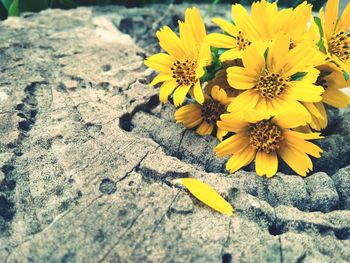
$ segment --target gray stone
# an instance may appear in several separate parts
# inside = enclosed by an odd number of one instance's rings
[[[339,198],[337,191],[331,178],[325,173],[320,172],[314,174],[310,176],[305,179],[306,186],[306,190],[307,190],[310,196],[311,205],[310,210],[313,211],[317,211],[328,212],[332,210],[338,206]]]
[[[335,186],[339,195],[339,205],[341,209],[345,209],[350,210],[350,166],[340,169],[337,173],[332,176]]]
[[[348,245],[350,228],[348,166],[348,152],[345,144],[349,139],[349,113],[340,112],[334,129],[328,130],[331,140],[337,139],[325,146],[325,158],[318,167],[323,172],[331,171],[333,183],[326,173],[311,174],[305,180],[299,176],[280,173],[270,180],[244,170],[231,175],[224,170],[225,160],[216,158],[212,149],[218,142],[213,136],[200,137],[191,130],[187,131],[173,121],[174,106],[158,104],[158,88],[151,88],[147,84],[156,74],[143,65],[144,57],[159,50],[153,32],[162,24],[173,26],[186,6],[161,6],[151,8],[129,9],[116,7],[80,8],[67,11],[51,10],[9,19],[0,23],[0,174],[0,262],[216,262],[232,260],[232,262],[346,262],[350,258]],[[234,206],[235,214],[231,217],[222,216],[201,203],[182,187],[174,183],[173,179],[192,176],[209,184]],[[218,8],[216,15],[230,15],[225,8]],[[210,31],[215,27],[205,18]],[[200,5],[202,12],[208,7]]]

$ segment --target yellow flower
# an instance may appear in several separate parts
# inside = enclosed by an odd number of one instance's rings
[[[244,67],[231,67],[227,69],[229,83],[233,88],[244,90],[244,92],[237,96],[228,107],[228,111],[230,112],[254,109],[264,114],[273,115],[282,111],[289,110],[308,114],[306,108],[299,102],[316,102],[321,101],[322,97],[323,88],[315,85],[319,72],[314,66],[317,54],[313,49],[306,45],[299,45],[289,50],[290,41],[290,37],[282,33],[277,35],[273,42],[269,46],[267,50],[265,45],[252,45],[244,51],[242,58]],[[319,60],[324,61],[320,55]]]
[[[231,60],[237,58],[241,58],[244,50],[252,43],[259,41],[270,42],[280,32],[285,32],[291,36],[291,48],[300,43],[309,42],[314,38],[318,30],[316,25],[312,24],[310,28],[307,26],[312,14],[312,6],[305,1],[294,9],[284,9],[279,11],[276,2],[272,3],[262,0],[262,1],[253,3],[251,9],[251,17],[244,7],[238,4],[232,5],[232,16],[234,24],[223,19],[215,18],[212,21],[220,27],[226,34],[213,33],[207,36],[208,41],[211,46],[219,48],[229,49],[220,56],[220,61]]]
[[[227,113],[226,109],[231,100],[223,89],[218,86],[214,86],[211,90],[211,97],[206,95],[204,103],[201,105],[197,103],[194,103],[183,106],[176,111],[175,114],[176,123],[182,123],[188,130],[197,126],[196,132],[201,135],[211,135],[217,122],[220,118],[221,114]],[[221,141],[223,137],[228,133],[226,131],[217,127],[217,138]]]
[[[314,103],[304,103],[304,105],[309,111],[312,117],[312,121],[310,124],[311,128],[318,130],[325,129],[328,123],[327,115],[324,104],[327,104],[339,108],[344,108],[348,107],[349,103],[349,97],[344,93],[340,90],[350,86],[350,80],[346,81],[344,78],[343,74],[336,66],[331,64],[328,64],[317,67],[320,71],[320,74],[315,84],[324,87],[325,91],[322,96],[322,102]]]
[[[284,112],[270,118],[253,111],[244,115],[244,118],[239,118],[232,114],[226,114],[222,115],[222,121],[218,121],[218,126],[223,129],[236,133],[236,134],[220,143],[214,150],[219,157],[232,155],[225,167],[232,173],[247,165],[255,159],[255,168],[258,175],[263,176],[271,177],[276,174],[278,167],[278,159],[277,154],[298,174],[302,176],[306,176],[307,172],[311,171],[313,167],[312,162],[308,155],[320,158],[321,149],[307,140],[321,138],[319,133],[309,133],[305,134],[290,130],[291,128],[295,128],[306,124],[307,116],[294,112]]]
[[[206,32],[204,24],[199,12],[197,8],[188,8],[185,13],[185,22],[179,22],[180,39],[167,25],[157,32],[157,36],[159,40],[160,46],[169,54],[159,53],[147,58],[144,63],[149,67],[161,72],[149,85],[154,85],[163,82],[160,88],[160,100],[164,103],[168,102],[168,98],[174,91],[174,103],[176,107],[182,105],[187,94],[191,90],[199,104],[204,102],[204,97],[200,82],[200,78],[205,74],[204,67],[211,63],[211,54],[209,45],[205,42]]]
[[[211,90],[214,86],[218,86],[223,89],[229,97],[235,97],[242,92],[239,90],[232,88],[229,84],[227,80],[227,74],[226,69],[231,66],[242,66],[242,61],[239,59],[236,60],[230,61],[226,61],[222,63],[223,69],[217,71],[213,79],[208,81],[207,85],[205,87],[205,91],[207,94],[211,94]]]
[[[242,5],[238,4],[234,4],[232,7],[232,16],[234,19],[235,24],[232,23],[220,18],[215,18],[211,20],[220,27],[226,34],[214,33],[207,35],[207,40],[210,45],[214,47],[220,48],[229,49],[223,53],[220,57],[221,61],[229,60],[233,60],[242,57],[242,52],[251,44],[251,40],[247,37],[255,36],[257,37],[255,30],[251,23],[252,22],[246,9]],[[252,33],[251,28],[253,31]]]
[[[350,22],[350,2],[346,7],[341,17],[338,19],[339,0],[329,0],[326,6],[325,13],[322,8],[320,12],[320,17],[321,21],[324,41],[326,51],[332,61],[333,61],[349,74],[350,74],[350,36],[349,32]]]

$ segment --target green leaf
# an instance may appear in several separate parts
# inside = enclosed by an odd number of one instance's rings
[[[291,81],[298,81],[303,79],[308,73],[306,72],[298,72],[291,76]]]
[[[343,69],[343,74],[346,81],[348,81],[350,78],[350,74],[344,70]]]
[[[71,8],[79,7],[78,6],[78,4],[71,0],[61,0],[58,2],[64,6]]]
[[[321,38],[317,43],[316,45],[320,48],[318,49],[325,54],[327,54],[326,48],[325,47],[323,38]]]
[[[44,0],[37,0],[33,1],[21,0],[19,6],[20,11],[23,12],[39,12],[50,7],[51,2],[55,2],[54,1]]]
[[[6,9],[7,10],[9,10],[10,7],[13,1],[14,0],[0,0],[3,5]]]
[[[18,16],[19,14],[19,0],[13,0],[13,1],[8,11],[8,15],[11,16]]]
[[[318,17],[314,17],[314,20],[315,22],[318,27],[321,39],[322,39],[324,35],[323,33],[323,29],[321,21],[322,20]]]
[[[267,60],[269,49],[267,48],[264,53],[264,58],[266,62]]]

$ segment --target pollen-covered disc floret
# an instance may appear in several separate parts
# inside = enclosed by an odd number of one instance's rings
[[[201,104],[202,116],[203,120],[204,120],[209,123],[214,124],[220,119],[220,115],[226,112],[226,106],[216,101],[211,99],[207,99],[203,104],[202,106]]]
[[[195,84],[196,80],[195,76],[196,74],[196,70],[195,72],[196,67],[196,63],[194,60],[186,59],[184,60],[176,60],[171,68],[173,76],[172,77],[177,80],[175,81],[180,85],[184,85],[186,86]]]
[[[333,35],[330,40],[328,44],[329,45],[329,49],[328,49],[330,53],[338,57],[343,60],[348,60],[350,57],[350,34],[349,34],[345,32],[341,32]]]
[[[282,132],[279,127],[268,120],[264,120],[255,124],[251,124],[248,130],[249,139],[250,145],[256,149],[256,150],[261,151],[267,153],[274,151],[279,148],[280,141],[283,141],[283,137]]]
[[[259,94],[263,97],[272,99],[281,94],[282,94],[286,87],[288,79],[281,77],[280,74],[276,73],[269,73],[264,76],[260,76],[257,83],[256,84],[255,89],[261,93]]]

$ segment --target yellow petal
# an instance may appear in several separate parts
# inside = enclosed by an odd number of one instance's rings
[[[297,136],[293,136],[293,133],[285,133],[284,135],[288,143],[297,149],[301,152],[304,152],[314,157],[319,158],[322,156],[319,154],[323,152],[323,150],[314,144],[308,141],[306,141]]]
[[[174,79],[172,78],[172,73],[164,73],[162,72],[160,73],[154,78],[150,84],[152,86],[154,86],[159,83],[162,82],[170,80]]]
[[[247,165],[254,159],[256,152],[256,150],[252,147],[249,145],[247,145],[247,146],[244,150],[239,153],[232,156],[228,161],[226,165],[226,169],[230,171],[230,173],[234,173],[235,172],[241,168]]]
[[[290,135],[301,138],[301,139],[310,140],[317,139],[321,139],[325,137],[321,136],[320,137],[321,133],[305,133],[293,131],[286,131],[284,132],[288,134],[289,135]]]
[[[277,173],[278,165],[278,161],[276,152],[267,153],[259,151],[258,151],[256,155],[256,173],[261,176],[266,175],[267,177],[271,177],[275,175]]]
[[[184,57],[184,48],[182,43],[179,38],[168,26],[165,26],[159,30],[156,34],[159,40],[159,43],[161,47],[171,55],[176,58],[180,59]]]
[[[176,81],[174,80],[170,80],[172,81],[168,81],[164,82],[160,88],[160,92],[159,96],[160,100],[162,103],[166,103],[168,100],[169,95],[172,93],[177,86],[178,85]]]
[[[204,97],[202,89],[199,81],[197,81],[194,87],[194,96],[196,100],[199,104],[203,104],[204,101]]]
[[[215,85],[211,90],[211,95],[213,99],[221,103],[222,104],[226,104],[228,102],[227,99],[227,95],[224,89],[220,88],[219,86]]]
[[[239,50],[235,48],[233,48],[231,49],[226,51],[219,57],[220,61],[232,60],[240,58],[242,58],[243,50]]]
[[[339,20],[338,25],[339,30],[342,31],[347,32],[350,26],[350,3],[348,3],[342,15]]]
[[[214,150],[218,157],[222,157],[239,153],[243,151],[248,145],[249,144],[249,140],[248,136],[244,133],[238,133],[226,139],[215,147]]]
[[[290,87],[290,89],[288,89],[288,96],[289,96],[294,99],[297,100],[308,102],[318,102],[322,100],[322,96],[321,96],[324,91],[324,90],[321,86],[317,86],[311,83],[307,83],[306,81],[293,81],[289,83]]]
[[[213,18],[212,21],[220,27],[223,31],[228,33],[229,34],[233,36],[236,36],[238,32],[236,26],[229,22],[223,19],[219,18]]]
[[[174,115],[177,124],[178,123],[182,123],[186,128],[190,129],[196,126],[202,122],[201,111],[201,107],[197,104],[190,104],[183,106],[176,111]]]
[[[193,35],[197,45],[198,46],[203,42],[206,35],[206,31],[204,23],[199,11],[197,8],[193,7],[194,8],[187,8],[185,12],[185,23],[188,24],[191,29]]]
[[[236,47],[236,41],[233,37],[218,33],[211,33],[213,34],[209,34],[206,39],[211,46],[219,48],[232,48]]]
[[[278,114],[273,118],[273,122],[282,128],[295,128],[299,126],[303,126],[306,125],[309,119],[309,114],[302,114],[298,112],[292,111],[286,111]]]
[[[327,35],[327,39],[329,37],[334,30],[338,16],[339,0],[329,0],[327,3],[325,11],[325,31]]]
[[[180,86],[175,90],[174,95],[174,103],[175,107],[182,105],[188,92],[189,91],[191,86],[190,85],[188,86]]]
[[[282,148],[277,149],[278,153],[291,169],[292,169],[298,174],[302,176],[306,176],[307,172],[309,172],[313,167],[312,162],[309,157],[305,154],[286,144],[284,144]]]
[[[145,59],[144,64],[149,67],[151,68],[162,72],[171,73],[171,68],[175,60],[173,57],[167,54],[163,53],[158,53]]]
[[[285,59],[287,55],[289,50],[290,42],[291,38],[287,35],[280,32],[275,38],[270,47],[268,51],[267,64],[269,70],[273,72],[279,73],[284,65],[285,63]]]
[[[228,131],[226,131],[218,127],[217,130],[217,137],[220,142],[224,139],[222,138],[227,135]]]
[[[196,132],[200,135],[211,135],[212,131],[213,131],[214,125],[206,122],[207,121],[203,121],[198,127],[196,130]]]
[[[183,44],[184,49],[187,56],[187,57],[191,58],[195,58],[196,54],[196,47],[193,34],[192,34],[190,26],[181,21],[179,21],[179,26],[180,38]]]
[[[208,206],[217,211],[221,213],[229,216],[233,215],[233,207],[223,198],[212,188],[208,185],[200,181],[193,178],[181,178],[173,181],[177,182],[182,183],[196,198]]]
[[[349,104],[349,98],[346,94],[341,91],[337,89],[327,88],[324,93],[322,97],[323,97],[323,102],[328,104],[334,107],[341,108],[347,108]]]
[[[260,76],[262,72],[265,68],[265,63],[264,54],[262,53],[257,49],[259,49],[256,45],[252,45],[245,49],[245,50],[242,55],[242,59],[245,69],[250,75],[255,77],[255,79],[259,76]]]
[[[233,87],[237,89],[250,89],[254,87],[256,83],[257,75],[255,75],[250,72],[246,69],[242,67],[241,67],[233,66],[235,67],[230,67],[227,69],[227,73],[228,83],[229,83],[231,87]]]

